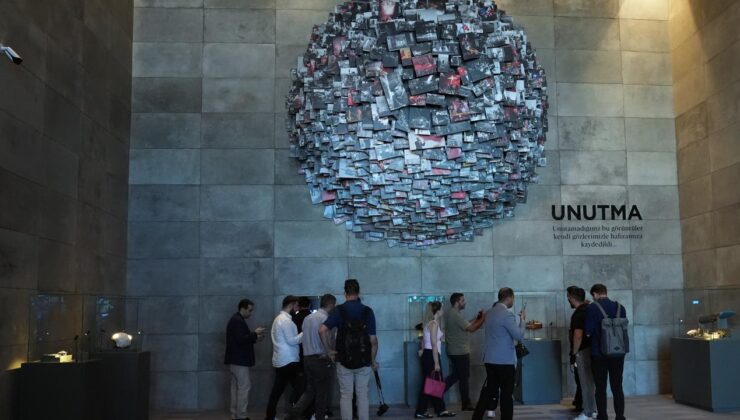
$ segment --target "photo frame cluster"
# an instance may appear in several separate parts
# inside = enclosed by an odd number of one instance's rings
[[[539,180],[535,168],[547,165],[543,147],[546,141],[548,100],[545,74],[523,29],[491,1],[450,0],[352,1],[337,6],[326,23],[314,26],[308,48],[292,71],[292,85],[286,101],[291,156],[298,158],[313,204],[324,204],[324,215],[367,241],[387,241],[387,245],[421,248],[471,240],[496,220],[512,217],[517,203],[526,203],[528,183]]]

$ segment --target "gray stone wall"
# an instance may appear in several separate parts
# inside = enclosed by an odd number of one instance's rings
[[[676,118],[678,176],[683,244],[683,264],[687,302],[699,301],[698,305],[688,305],[690,321],[702,313],[737,308],[740,300],[740,196],[737,180],[740,175],[740,142],[738,136],[740,121],[740,42],[735,28],[740,22],[740,3],[727,1],[709,2],[671,0],[670,25]]]
[[[10,374],[5,370],[16,367],[39,352],[29,324],[30,297],[37,294],[62,294],[66,304],[56,303],[49,311],[66,311],[65,316],[55,317],[51,335],[55,341],[42,350],[73,350],[71,339],[82,331],[82,306],[86,297],[99,295],[120,296],[125,295],[126,228],[130,115],[131,53],[133,9],[131,0],[9,0],[0,2],[0,42],[12,46],[26,61],[19,67],[0,56],[0,230],[0,398],[0,418],[12,419]]]
[[[668,34],[668,1],[507,0],[498,3],[524,25],[545,66],[551,88],[551,129],[547,145],[549,166],[543,171],[540,184],[532,187],[529,204],[517,208],[516,219],[501,223],[474,242],[419,252],[359,241],[321,217],[321,209],[310,204],[307,190],[288,155],[283,103],[289,84],[289,70],[305,48],[312,25],[325,20],[335,0],[135,0],[135,14],[129,222],[128,294],[140,297],[139,320],[147,334],[145,346],[153,351],[153,403],[159,409],[218,409],[226,406],[229,378],[222,365],[223,330],[240,297],[250,297],[258,303],[252,325],[269,325],[284,294],[340,293],[344,278],[355,275],[361,282],[365,301],[378,313],[381,374],[389,403],[403,402],[403,352],[409,295],[466,292],[471,309],[490,307],[499,286],[513,286],[517,292],[557,295],[554,324],[562,339],[570,312],[563,291],[571,283],[587,287],[600,280],[628,309],[634,346],[626,364],[625,383],[628,394],[652,394],[669,391],[667,342],[682,308],[681,238],[677,186],[670,49]],[[642,212],[646,239],[622,242],[615,248],[589,250],[553,239],[550,204],[637,204]],[[271,379],[269,343],[260,343],[251,400],[255,406],[265,405]],[[472,389],[477,390],[482,381],[482,368],[476,367]],[[564,361],[563,372],[568,378],[566,392],[573,391]],[[477,349],[472,360],[481,360]]]

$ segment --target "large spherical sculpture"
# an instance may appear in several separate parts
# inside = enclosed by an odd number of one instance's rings
[[[547,123],[547,93],[544,72],[523,30],[491,1],[387,0],[381,1],[353,1],[338,6],[325,24],[314,26],[310,43],[293,74],[293,84],[287,99],[291,154],[300,161],[313,204],[324,204],[324,215],[366,240],[419,248],[471,239],[496,220],[513,216],[516,204],[526,202],[528,182],[537,182],[536,167],[545,165],[544,146]]]

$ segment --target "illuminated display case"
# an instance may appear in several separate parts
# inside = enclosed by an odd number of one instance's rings
[[[123,332],[132,335],[130,350],[141,350],[142,334],[138,327],[138,300],[123,297],[70,295],[64,294],[38,294],[30,297],[28,361],[52,360],[50,355],[64,352],[72,356],[70,360],[64,357],[65,361],[86,361],[90,353],[114,349],[114,344],[110,337],[117,332]]]
[[[733,336],[733,330],[737,329],[738,318],[735,314],[735,309],[732,297],[740,292],[736,289],[721,290],[696,290],[686,292],[684,304],[684,313],[676,319],[673,332],[675,337],[684,338],[690,338],[702,340],[716,340],[729,338]]]
[[[71,354],[73,360],[79,359],[83,338],[80,330],[83,297],[77,295],[43,294],[30,296],[28,361],[51,360],[49,355],[64,352]]]
[[[85,301],[85,319],[84,328],[90,339],[86,350],[96,352],[116,349],[115,342],[110,338],[117,333],[131,335],[131,343],[128,349],[135,351],[140,351],[143,339],[143,334],[138,325],[138,299],[98,295],[100,296],[86,296]]]
[[[409,295],[407,299],[407,311],[406,334],[406,341],[414,341],[420,339],[423,333],[424,332],[416,327],[423,322],[427,304],[434,301],[440,301],[445,310],[445,298],[441,295]],[[441,328],[445,328],[443,324]]]
[[[527,328],[525,332],[525,339],[538,340],[558,338],[556,332],[558,316],[558,294],[554,292],[523,292],[516,293],[514,304],[512,311],[518,315],[526,306],[527,315],[526,319],[527,323]]]

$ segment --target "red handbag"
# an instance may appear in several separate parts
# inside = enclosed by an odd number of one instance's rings
[[[424,389],[424,394],[430,396],[435,397],[440,399],[444,396],[446,384],[443,379],[442,381],[441,375],[438,371],[434,371],[430,376],[425,378]]]

